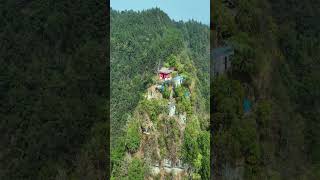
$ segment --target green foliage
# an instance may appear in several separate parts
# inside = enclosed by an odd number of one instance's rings
[[[239,3],[239,12],[236,18],[238,26],[240,29],[242,31],[254,33],[257,33],[263,30],[264,29],[260,29],[260,23],[262,15],[263,12],[261,10],[259,6],[257,6],[258,2],[259,1],[245,0],[240,0]],[[253,5],[256,8],[252,8]]]
[[[171,73],[172,78],[174,78],[179,74],[175,71]]]
[[[140,145],[141,137],[140,129],[140,125],[138,121],[132,120],[131,119],[128,123],[126,132],[127,132],[125,143],[126,144],[126,148],[128,148],[129,152],[131,152],[132,153],[137,151]]]
[[[233,35],[236,31],[237,26],[236,25],[234,16],[231,15],[230,10],[224,6],[223,6],[221,1],[218,1],[214,3],[216,4],[214,14],[214,19],[213,21],[216,27],[217,25],[221,29],[220,31],[222,38],[227,38]]]
[[[167,142],[166,144],[170,147],[169,143],[171,142],[175,143],[179,140],[180,136],[179,131],[179,126],[175,119],[173,118],[167,118],[169,119],[165,120],[165,124],[168,130],[168,131],[165,135]]]
[[[191,83],[192,81],[190,77],[184,74],[183,79],[184,77],[184,81],[183,81],[182,85],[186,87],[190,87],[191,85]]]
[[[213,113],[214,147],[217,151],[214,160],[218,177],[224,177],[223,167],[226,163],[235,171],[235,164],[244,168],[244,179],[314,179],[318,175],[309,169],[314,169],[319,162],[319,138],[320,133],[316,130],[320,123],[319,118],[319,82],[319,51],[319,33],[320,25],[316,19],[320,12],[318,7],[319,3],[308,1],[302,1],[291,3],[286,0],[241,0],[235,2],[235,9],[229,9],[225,3],[216,2],[217,10],[214,17],[217,29],[213,31],[214,38],[213,42],[220,43],[225,40],[235,48],[235,54],[232,60],[232,72],[225,77],[219,77],[213,81]],[[245,89],[240,88],[242,83],[248,83],[253,89],[252,96],[256,99],[253,104],[253,111],[244,115],[241,109],[241,103]],[[229,79],[236,79],[236,82]]]
[[[221,123],[225,124],[228,127],[230,124],[231,118],[241,115],[242,111],[242,100],[244,96],[244,91],[239,81],[233,80],[228,79],[222,76],[218,77],[220,78],[215,79],[212,85],[213,92],[214,102],[213,106],[215,107],[215,111],[214,111],[218,116],[223,118],[223,121],[221,118]],[[220,122],[220,119],[217,119],[216,122],[217,126]]]
[[[256,120],[259,127],[260,133],[263,136],[267,136],[269,132],[268,129],[269,126],[270,128],[270,121],[272,109],[271,108],[271,103],[267,101],[262,101],[257,104],[256,113]]]
[[[112,167],[116,165],[119,165],[123,158],[125,154],[125,147],[126,147],[125,143],[125,139],[123,137],[119,137],[118,142],[114,148],[112,149],[111,154],[111,159]]]
[[[231,38],[230,40],[233,45],[235,49],[236,53],[235,57],[232,60],[232,65],[233,71],[237,72],[244,73],[252,74],[256,72],[256,65],[257,63],[255,59],[255,48],[257,47],[253,47],[251,40],[248,35],[247,33],[239,33]]]
[[[193,118],[188,121],[185,131],[184,140],[183,157],[185,162],[187,162],[193,165],[196,165],[194,164],[200,153],[197,139],[199,135],[200,131],[200,126],[198,120]]]
[[[127,177],[131,180],[140,180],[144,179],[144,175],[146,171],[146,167],[145,167],[143,162],[139,159],[137,158],[133,158],[129,166],[128,171],[128,175]]]
[[[209,132],[205,131],[202,131],[200,127],[199,120],[195,117],[190,117],[192,118],[188,121],[184,134],[184,142],[182,152],[182,157],[184,161],[191,165],[195,173],[193,174],[193,178],[208,179],[210,176],[210,136]]]
[[[184,65],[182,63],[178,62],[176,64],[176,68],[179,73],[184,73],[185,72],[184,67]]]
[[[70,179],[69,175],[79,168],[77,157],[84,158],[86,150],[90,155],[86,163],[92,165],[93,159],[97,165],[93,168],[82,169],[89,175],[96,174],[87,179],[100,179],[106,177],[108,163],[100,163],[107,161],[106,134],[109,128],[106,122],[108,104],[106,94],[108,94],[106,70],[106,62],[107,52],[106,37],[108,28],[105,13],[105,3],[98,1],[79,1],[75,2],[59,1],[13,1],[3,0],[0,6],[1,17],[0,36],[1,46],[0,50],[1,62],[1,88],[0,96],[2,102],[0,116],[1,142],[0,159],[1,179],[51,179],[60,178]],[[96,141],[96,148],[93,152],[87,145],[91,146],[92,141]],[[103,132],[93,130],[97,124],[104,128]],[[41,169],[45,171],[54,173],[40,173]],[[104,136],[103,143],[99,136]]]
[[[171,67],[176,67],[177,65],[177,57],[175,55],[171,54],[166,60],[166,61],[169,65]]]
[[[169,99],[170,97],[170,91],[168,85],[164,85],[164,88],[162,93],[163,97],[164,98]]]
[[[184,96],[185,88],[181,86],[178,87],[177,86],[174,90],[175,94],[175,97],[179,97],[182,98]]]
[[[200,91],[199,96],[203,97],[202,100],[206,106],[206,111],[209,112],[209,95],[210,89],[209,85],[210,77],[209,78],[210,73],[209,58],[210,60],[209,42],[210,38],[209,35],[210,33],[208,28],[204,28],[204,26],[194,21],[186,22],[183,28],[183,34],[187,37],[188,41],[188,47],[190,50],[190,56],[188,56],[188,53],[182,53],[181,57],[179,58],[181,62],[183,62],[184,67],[181,73],[189,72],[196,73],[191,76],[186,76],[191,78],[191,77],[195,78],[195,77],[199,80],[199,84],[197,84],[197,87]],[[191,66],[190,61],[194,63]]]
[[[192,179],[195,180],[201,180],[201,175],[197,173],[193,173],[192,175]]]
[[[170,55],[177,54],[182,50],[183,46],[183,38],[181,33],[179,29],[171,28],[166,28],[160,44],[161,50],[169,57],[168,61],[169,65],[175,65],[175,60],[174,56],[171,56],[170,58]],[[171,64],[172,63],[174,64]]]
[[[200,172],[199,172],[203,180],[204,179],[210,179],[210,132],[206,131],[202,131],[199,138],[199,146],[201,150],[202,160],[201,158],[201,163]]]
[[[143,100],[140,102],[140,106],[136,109],[143,112],[147,112],[149,116],[153,122],[157,122],[156,121],[158,117],[161,113],[167,113],[167,101],[163,99],[158,99],[160,100],[154,100],[150,101],[148,100]]]
[[[191,101],[190,99],[185,97],[186,96],[181,96],[183,97],[176,98],[179,100],[177,104],[176,105],[177,110],[180,112],[185,112],[189,115],[193,114],[193,111]]]
[[[164,149],[166,150],[162,149],[161,155],[166,155],[162,157],[167,157],[168,159],[175,160],[180,157],[181,151],[181,147],[180,138],[182,138],[179,129],[180,127],[175,118],[169,118],[165,120],[164,121],[164,131],[161,132],[161,136],[163,136],[163,141],[161,144],[163,147],[160,146],[160,148],[166,148]]]

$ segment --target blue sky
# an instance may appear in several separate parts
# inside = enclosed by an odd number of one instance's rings
[[[202,23],[209,25],[210,21],[210,0],[111,0],[110,4],[113,9],[118,10],[135,10],[135,11],[153,8],[154,7],[158,7],[166,13],[171,18],[177,21],[181,20],[186,21],[193,19]]]

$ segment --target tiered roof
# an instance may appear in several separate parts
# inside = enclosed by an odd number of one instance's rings
[[[173,72],[174,71],[168,68],[162,67],[159,71],[159,73],[169,74]]]

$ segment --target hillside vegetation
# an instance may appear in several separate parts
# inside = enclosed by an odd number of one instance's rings
[[[177,176],[160,170],[160,174],[154,175],[153,170],[164,168],[168,160],[174,164],[179,164],[180,160],[189,165],[188,168],[177,167],[178,171],[182,171],[184,175],[196,178],[209,179],[209,142],[210,138],[208,130],[209,126],[209,31],[208,27],[195,21],[185,22],[174,22],[163,12],[157,8],[139,12],[129,11],[120,12],[112,10],[111,15],[111,112],[112,174],[114,179],[125,179],[129,177],[135,179],[167,177],[179,178]],[[185,84],[177,88],[171,84],[164,84],[163,90],[153,90],[161,84],[157,72],[163,66],[176,68],[175,76],[182,75],[185,79]],[[176,113],[170,115],[167,104],[174,103],[176,108]],[[155,99],[149,99],[145,96],[150,91],[155,94]],[[183,123],[180,118],[185,113],[187,121]],[[190,92],[190,97],[184,94]]]
[[[1,65],[0,76],[0,148],[0,179],[4,180],[21,179],[95,179],[102,179],[106,177],[106,139],[108,128],[106,121],[108,115],[107,110],[106,39],[108,30],[105,12],[105,3],[101,1],[43,1],[39,0],[29,1],[9,1],[5,0],[0,2],[0,61]]]
[[[226,42],[234,47],[235,54],[232,60],[232,70],[222,76],[215,77],[212,83],[214,108],[212,114],[214,136],[213,140],[215,152],[213,159],[214,168],[212,169],[215,179],[320,179],[320,172],[320,145],[320,135],[318,130],[320,123],[320,58],[319,29],[320,25],[318,21],[320,3],[313,1],[296,1],[282,0],[278,1],[266,0],[239,0],[229,4],[215,1],[215,8],[212,37],[215,47],[219,46]],[[249,98],[253,104],[250,113],[243,113],[243,98]]]

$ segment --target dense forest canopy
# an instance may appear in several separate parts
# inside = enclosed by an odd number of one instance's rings
[[[231,1],[232,5],[216,0],[213,26],[212,39],[216,48],[226,42],[234,46],[235,54],[232,60],[232,71],[223,76],[215,77],[212,83],[213,89],[213,115],[212,113],[214,135],[213,142],[216,153],[213,159],[214,168],[212,170],[215,177],[219,179],[241,178],[248,179],[319,179],[319,153],[320,135],[318,130],[320,123],[320,64],[319,53],[320,48],[319,29],[320,25],[318,21],[320,3],[315,1],[265,0],[241,0]],[[250,113],[244,113],[242,101],[246,98],[252,101],[253,105]]]
[[[97,179],[106,177],[106,139],[108,127],[106,122],[108,105],[107,100],[107,80],[106,64],[107,50],[106,42],[108,35],[107,19],[105,11],[105,3],[101,1],[43,1],[39,0],[31,1],[9,1],[5,0],[0,2],[0,61],[1,65],[0,86],[0,120],[0,179]]]

